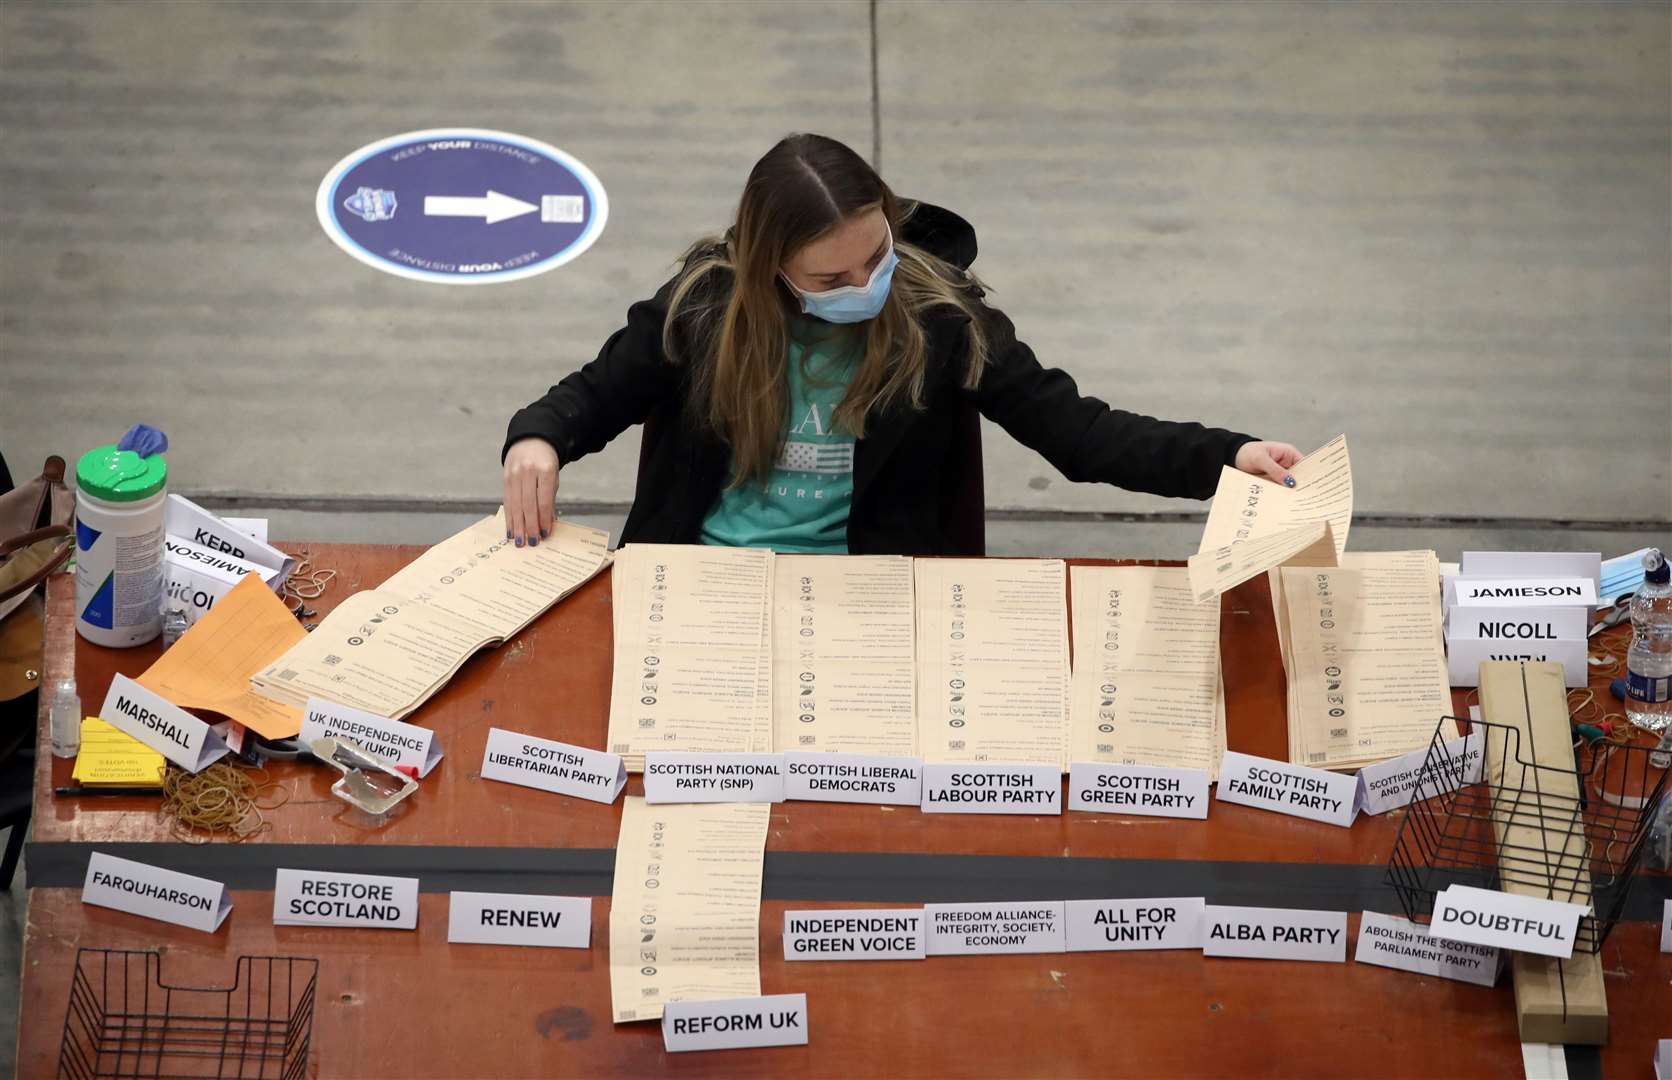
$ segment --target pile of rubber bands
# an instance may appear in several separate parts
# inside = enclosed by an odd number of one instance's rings
[[[319,599],[338,573],[335,569],[322,569],[313,567],[311,550],[304,548],[295,554],[299,562],[284,583],[281,594],[287,606],[298,619],[306,619],[314,616],[318,613],[307,606],[307,602]]]
[[[184,842],[203,844],[224,833],[236,842],[248,839],[272,827],[263,817],[263,811],[272,811],[288,801],[289,792],[270,778],[263,768],[246,769],[223,761],[211,765],[194,775],[170,763],[163,779],[160,816],[170,821],[173,834]],[[283,795],[278,801],[263,805],[259,800],[275,792]]]

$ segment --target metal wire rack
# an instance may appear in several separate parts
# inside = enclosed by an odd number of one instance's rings
[[[148,1080],[193,1080],[228,1077],[282,1080],[301,1080],[308,1062],[318,964],[314,958],[239,956],[230,988],[175,986],[163,982],[158,952],[78,949],[61,1047],[57,1076],[74,1080],[98,1078],[144,1078]]]
[[[1576,933],[1575,951],[1596,952],[1619,919],[1643,852],[1644,839],[1666,787],[1667,761],[1651,747],[1582,741],[1573,748],[1570,764],[1539,764],[1522,744],[1519,728],[1449,717],[1471,733],[1460,746],[1449,746],[1438,730],[1432,740],[1389,861],[1388,878],[1409,918],[1420,922],[1432,916],[1437,893],[1454,884],[1501,890],[1590,906]]]

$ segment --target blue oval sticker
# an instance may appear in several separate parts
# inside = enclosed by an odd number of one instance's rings
[[[329,171],[317,191],[316,210],[323,229],[339,247],[362,262],[393,275],[429,282],[470,285],[508,282],[549,271],[581,255],[602,233],[609,209],[602,184],[583,163],[553,146],[515,134],[482,129],[460,128],[416,131],[380,140],[348,154]]]

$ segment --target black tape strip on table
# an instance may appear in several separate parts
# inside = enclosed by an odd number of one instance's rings
[[[1213,904],[1399,913],[1398,902],[1381,865],[969,855],[917,853],[781,852],[765,852],[763,899],[779,900],[926,903],[1203,896]],[[615,850],[403,845],[331,845],[48,842],[27,845],[29,887],[82,887],[89,857],[93,851],[220,881],[235,890],[271,890],[278,867],[418,877],[424,892],[471,891],[607,896],[612,888]],[[1644,876],[1633,886],[1623,918],[1659,921],[1664,901],[1672,897],[1672,876]]]

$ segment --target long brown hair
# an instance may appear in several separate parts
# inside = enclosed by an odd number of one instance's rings
[[[780,450],[787,399],[788,320],[800,310],[790,290],[780,282],[779,271],[789,257],[855,215],[880,207],[893,235],[898,262],[884,308],[876,318],[833,331],[863,336],[864,354],[835,413],[835,422],[857,438],[863,437],[867,415],[900,398],[921,409],[929,356],[922,316],[931,308],[950,305],[970,316],[964,385],[974,387],[987,360],[987,340],[980,311],[980,283],[968,272],[900,239],[903,218],[911,215],[872,167],[847,145],[817,134],[795,134],[784,138],[754,165],[744,189],[734,227],[723,237],[707,237],[689,248],[669,300],[662,345],[669,358],[690,365],[693,411],[733,448],[733,485],[766,480]],[[722,271],[731,273],[729,292],[700,287]]]

